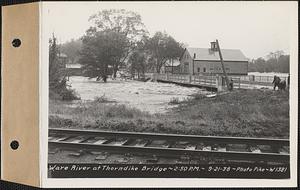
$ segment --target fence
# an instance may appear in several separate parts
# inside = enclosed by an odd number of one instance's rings
[[[263,87],[271,87],[273,86],[272,81],[273,83],[274,77],[272,76],[260,76],[249,75],[245,76],[230,76],[231,79],[233,79],[234,85],[234,87],[241,88],[246,88]],[[288,77],[280,77],[281,79],[287,81],[288,79]]]
[[[146,73],[145,76],[146,78],[150,78],[157,81],[174,82],[174,83],[183,84],[189,85],[202,87],[207,88],[214,88],[214,89],[218,88],[219,84],[218,86],[219,83],[221,87],[221,82],[218,82],[219,78],[218,76],[208,76],[196,75],[176,74],[172,74],[168,73],[164,74],[150,73]]]
[[[225,89],[226,84],[225,82],[225,78],[221,76],[213,75],[215,76],[199,75],[175,74],[171,74],[169,73],[165,74],[147,73],[145,75],[146,78],[153,78],[151,79],[157,80],[173,82],[184,84],[191,84],[196,86],[211,87],[218,88],[216,89],[221,90]],[[249,88],[272,87],[274,85],[272,84],[274,77],[272,76],[260,76],[249,75],[245,76],[229,76],[229,78],[233,80],[234,88],[244,88],[248,89]],[[281,80],[286,80],[287,82],[287,77],[281,77]]]
[[[205,76],[193,75],[191,76],[192,80],[191,82],[194,84],[204,85],[209,86],[216,86],[217,84],[217,76]]]

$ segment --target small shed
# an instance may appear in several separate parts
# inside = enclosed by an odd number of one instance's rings
[[[171,73],[175,74],[180,73],[180,61],[177,59],[173,59],[171,60],[167,60],[166,62],[161,69],[161,73]]]
[[[65,69],[66,67],[66,65],[68,61],[68,56],[66,54],[59,52],[58,54],[57,52],[57,57],[59,65],[59,67]]]

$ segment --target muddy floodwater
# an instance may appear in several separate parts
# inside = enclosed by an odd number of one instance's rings
[[[162,113],[166,112],[170,108],[177,105],[170,105],[169,103],[173,98],[177,99],[181,101],[186,98],[189,98],[192,94],[199,93],[206,94],[210,92],[197,88],[183,87],[178,85],[165,83],[153,82],[144,82],[128,80],[127,81],[117,80],[110,80],[106,83],[99,81],[95,81],[95,79],[90,79],[83,77],[75,76],[77,77],[70,77],[69,81],[70,87],[76,91],[83,101],[90,100],[94,100],[95,97],[99,97],[104,96],[109,100],[114,101],[119,104],[124,104],[128,106],[137,108],[143,111],[146,111],[152,113]]]

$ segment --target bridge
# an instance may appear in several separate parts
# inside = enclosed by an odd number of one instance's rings
[[[227,89],[224,77],[217,75],[207,76],[209,75],[197,75],[179,74],[175,74],[167,73],[163,74],[155,73],[145,73],[145,78],[151,79],[155,81],[161,82],[172,83],[184,86],[196,87],[203,88],[210,91],[223,91],[227,90]],[[229,76],[229,78],[233,80],[233,87],[236,88],[250,89],[259,88],[272,88],[273,84],[272,85],[273,77],[271,76],[261,76],[248,75],[244,76]],[[287,77],[282,77],[282,79],[287,81]]]

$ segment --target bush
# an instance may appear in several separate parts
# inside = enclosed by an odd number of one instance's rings
[[[58,57],[59,50],[58,47],[56,43],[56,39],[53,34],[53,36],[51,40],[50,38],[49,45],[49,97],[50,99],[59,100],[64,100],[68,101],[72,100],[76,100],[80,99],[76,94],[74,90],[68,88],[66,77],[63,72],[64,68],[60,65],[63,65]]]
[[[62,101],[63,100],[68,101],[76,100],[80,100],[80,99],[79,95],[78,97],[75,91],[71,89],[67,89],[61,92]]]
[[[98,96],[94,98],[94,102],[99,103],[104,103],[113,102],[109,100],[108,99],[105,95],[104,93],[102,96],[98,97]]]
[[[75,100],[80,100],[80,98],[76,93],[74,90],[70,89],[66,89],[59,91],[61,92],[56,92],[55,90],[49,89],[49,99],[56,100],[70,101]]]
[[[111,106],[106,109],[105,114],[106,117],[110,117],[127,118],[132,118],[142,116],[143,114],[140,110],[133,108],[128,107],[124,105],[113,105],[115,106]]]

